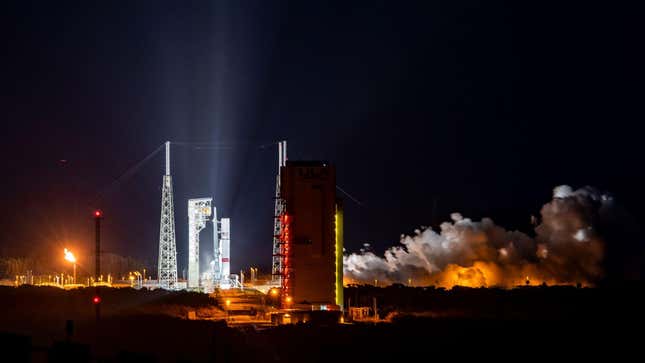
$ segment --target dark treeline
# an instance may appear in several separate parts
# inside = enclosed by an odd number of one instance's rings
[[[0,278],[7,279],[13,279],[15,276],[28,274],[35,275],[49,275],[64,273],[71,273],[71,266],[65,262],[61,262],[62,256],[58,259],[53,259],[51,256],[39,255],[37,256],[7,257],[0,257]],[[104,275],[110,274],[116,279],[127,276],[130,271],[141,270],[146,267],[149,272],[148,276],[155,273],[155,268],[136,258],[109,253],[104,253],[101,257],[101,273]],[[94,261],[92,257],[91,260],[77,266],[77,272],[80,278],[94,274]]]
[[[366,285],[353,285],[345,288],[345,307],[370,307],[372,312],[375,299],[379,318],[410,315],[444,318],[511,319],[536,320],[554,320],[611,318],[621,314],[643,314],[640,308],[645,301],[642,293],[645,289],[645,284],[635,283],[630,285],[617,286],[610,288],[582,288],[571,286],[562,286],[518,287],[513,289],[493,288],[478,288],[456,287],[450,290],[432,287],[410,287],[397,284],[382,288]]]

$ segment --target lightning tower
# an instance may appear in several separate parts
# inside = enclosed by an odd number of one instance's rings
[[[172,180],[170,173],[170,141],[165,142],[165,174],[163,178],[160,229],[159,249],[158,270],[159,287],[167,289],[173,289],[176,287],[177,279],[176,238],[175,233],[175,225],[173,199]]]
[[[287,145],[286,141],[280,141],[278,144],[278,171],[276,181],[274,220],[273,248],[272,269],[272,279],[274,284],[281,284],[282,280],[284,252],[282,246],[281,236],[282,230],[282,217],[284,209],[284,203],[280,191],[280,179],[281,168],[286,165],[287,155]]]

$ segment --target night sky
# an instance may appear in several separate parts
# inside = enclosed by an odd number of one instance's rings
[[[356,251],[367,241],[379,252],[398,242],[399,236],[423,225],[437,225],[455,211],[477,219],[487,215],[504,227],[531,232],[530,214],[537,215],[556,185],[591,186],[613,193],[637,224],[645,215],[643,152],[642,20],[637,9],[579,4],[472,1],[313,2],[249,1],[18,1],[0,4],[2,154],[3,158],[0,218],[0,256],[57,253],[66,245],[87,255],[92,249],[92,210],[102,208],[105,214],[104,250],[157,263],[163,153],[132,169],[166,140],[184,143],[172,147],[172,158],[180,274],[187,260],[187,198],[213,196],[220,215],[232,217],[232,271],[251,265],[270,266],[277,140],[288,139],[289,159],[328,160],[337,166],[337,185],[362,202],[362,206],[346,199],[346,249]],[[209,253],[211,228],[202,233],[203,253]],[[198,148],[195,143],[218,145]]]

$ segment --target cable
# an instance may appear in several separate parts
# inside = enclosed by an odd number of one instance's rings
[[[363,205],[363,203],[362,203],[351,195],[345,191],[340,187],[337,185],[336,184],[336,189],[337,189],[347,196],[348,197],[358,205],[362,207]]]
[[[123,173],[100,191],[93,199],[92,201],[100,201],[101,199],[118,185],[131,176],[142,167],[145,163],[156,155],[160,151],[165,147],[165,144],[162,144],[142,159],[129,168]]]
[[[252,143],[229,144],[223,143],[197,142],[171,142],[172,145],[191,147],[196,150],[221,149],[233,149],[237,147],[252,146]],[[256,146],[257,149],[264,149],[268,147],[273,146],[278,144],[278,142],[270,142],[272,143],[261,144]]]
[[[165,147],[165,143],[159,146],[153,151],[132,166],[106,186],[91,199],[91,203],[98,202],[102,200],[106,195],[117,187],[139,170],[144,164],[152,158]],[[243,145],[250,145],[250,143],[246,144],[230,144],[203,142],[171,142],[172,145],[189,147],[195,150],[230,150]],[[273,143],[262,144],[257,146],[258,149],[263,149],[270,146],[277,145],[279,142],[271,142]],[[350,196],[352,199],[360,205],[360,203]]]

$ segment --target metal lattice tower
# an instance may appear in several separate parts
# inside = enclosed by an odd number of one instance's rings
[[[173,199],[172,180],[170,173],[170,141],[165,142],[166,152],[166,172],[163,178],[161,212],[160,229],[159,250],[158,271],[159,287],[167,289],[175,289],[177,281],[177,259],[176,246],[175,225]]]
[[[278,171],[276,181],[275,201],[274,218],[273,250],[272,269],[272,279],[274,283],[281,284],[281,280],[283,260],[283,254],[280,237],[281,233],[281,218],[284,208],[284,203],[280,193],[280,177],[281,167],[286,166],[287,152],[287,146],[286,141],[280,141],[278,144]]]

